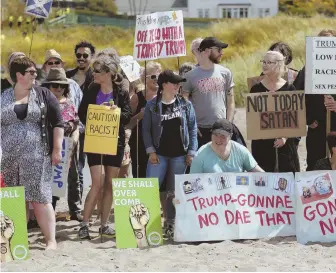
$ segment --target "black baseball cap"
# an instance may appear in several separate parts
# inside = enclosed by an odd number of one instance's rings
[[[180,76],[176,73],[171,70],[165,70],[159,74],[157,82],[158,85],[162,85],[164,83],[169,83],[167,82],[173,83],[177,83],[186,82],[186,78]]]
[[[228,44],[222,42],[217,39],[218,38],[212,37],[207,37],[203,39],[199,47],[199,51],[201,52],[208,48],[214,47],[223,48],[227,48],[228,46]]]
[[[221,134],[227,136],[232,135],[233,131],[233,127],[231,123],[226,119],[219,119],[213,124],[212,129],[212,134]]]

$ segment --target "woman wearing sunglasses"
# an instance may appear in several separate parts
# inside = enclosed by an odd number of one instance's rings
[[[6,90],[1,95],[1,131],[2,155],[1,168],[6,186],[24,186],[25,190],[25,200],[32,204],[38,223],[45,238],[47,249],[55,249],[57,246],[55,238],[55,216],[53,208],[51,204],[52,200],[52,190],[51,186],[52,170],[52,164],[57,165],[62,158],[61,154],[63,135],[63,121],[58,103],[55,97],[48,89],[40,87],[34,86],[34,84],[37,74],[35,63],[27,57],[23,57],[14,59],[10,67],[10,76],[14,83],[14,87]],[[27,213],[29,208],[27,204]]]
[[[131,116],[131,110],[128,92],[122,89],[122,84],[123,80],[122,76],[118,71],[120,61],[118,56],[113,57],[106,54],[98,56],[93,65],[93,69],[94,83],[90,85],[88,92],[85,93],[79,109],[79,116],[82,123],[86,125],[87,112],[89,104],[106,105],[110,105],[111,99],[115,103],[110,107],[114,109],[118,107],[121,111],[117,154],[113,156],[87,153],[88,163],[90,169],[92,181],[92,185],[85,202],[84,208],[83,221],[79,233],[80,239],[90,239],[88,224],[90,218],[100,194],[103,188],[103,200],[98,200],[98,202],[102,202],[102,211],[101,224],[103,228],[99,232],[104,236],[111,237],[115,237],[115,231],[107,224],[112,204],[112,179],[118,177],[124,153],[125,141],[125,126],[129,123]],[[106,180],[102,183],[101,171],[103,166],[104,178]]]
[[[173,235],[175,212],[172,200],[174,196],[175,186],[174,176],[177,174],[184,174],[187,167],[191,165],[192,160],[197,150],[198,145],[197,140],[197,127],[194,109],[191,102],[178,95],[181,84],[186,79],[170,70],[165,70],[158,76],[158,88],[157,97],[147,103],[145,110],[143,122],[143,132],[144,144],[149,157],[147,168],[147,177],[154,177],[159,179],[160,186],[166,177],[167,205],[166,203],[167,226],[166,234],[169,236]]]
[[[47,77],[46,82],[41,86],[48,88],[55,96],[59,103],[61,112],[64,122],[64,136],[72,138],[72,145],[70,154],[71,154],[70,158],[73,158],[72,155],[75,151],[75,147],[77,147],[79,136],[79,128],[78,130],[79,120],[76,108],[70,97],[69,81],[66,77],[65,72],[63,68],[51,68]],[[53,196],[53,200],[52,204],[54,209],[55,209],[57,201],[60,197]],[[68,193],[68,200],[71,200],[71,187],[75,185],[68,184],[69,188]]]
[[[252,140],[251,149],[252,147],[252,154],[258,163],[259,166],[266,172],[295,172],[300,171],[299,159],[297,149],[297,138],[279,138],[277,139],[272,139]],[[291,91],[296,90],[294,86],[283,79],[283,75],[285,72],[285,57],[280,52],[274,51],[268,51],[261,62],[263,73],[265,75],[262,81],[251,88],[251,93],[273,92],[284,91]]]

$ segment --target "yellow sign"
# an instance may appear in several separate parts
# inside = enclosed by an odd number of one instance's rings
[[[85,133],[84,152],[88,153],[92,153],[108,155],[117,155],[117,148],[119,131],[120,117],[120,107],[112,110],[107,106],[99,105],[94,105],[90,104],[88,108],[86,127]]]

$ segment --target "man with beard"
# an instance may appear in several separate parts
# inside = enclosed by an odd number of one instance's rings
[[[90,43],[86,41],[82,41],[75,46],[75,52],[77,63],[77,68],[70,70],[66,72],[66,77],[74,80],[80,87],[84,95],[87,91],[89,86],[93,81],[93,72],[90,65],[95,53],[95,47]],[[78,169],[78,173],[80,185],[84,185],[83,174],[83,169],[85,165],[85,155],[83,150],[84,144],[84,138],[85,132],[83,128],[80,128],[79,143],[79,150]]]
[[[199,54],[198,58],[199,66],[189,72],[185,76],[187,80],[183,87],[184,96],[189,99],[190,98],[195,109],[198,128],[198,141],[199,147],[211,141],[211,127],[218,118],[224,118],[232,122],[234,114],[235,106],[233,88],[234,84],[233,79],[232,72],[228,69],[219,64],[223,53],[223,49],[229,46],[228,44],[221,42],[214,37],[207,37],[199,44]]]

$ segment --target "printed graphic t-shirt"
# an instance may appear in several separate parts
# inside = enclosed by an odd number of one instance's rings
[[[213,150],[211,146],[211,142],[205,145],[200,148],[192,162],[190,173],[211,173],[234,172],[239,172],[250,171],[256,167],[257,163],[256,161],[246,147],[234,141],[230,141],[231,143],[231,152],[227,160],[224,160],[217,156],[217,155]]]
[[[183,85],[183,91],[187,91],[190,93],[192,102],[195,110],[197,123],[200,128],[211,128],[217,119],[222,118],[226,118],[226,96],[229,91],[234,85],[232,74],[230,70],[216,63],[213,70],[205,70],[200,67],[197,67],[186,74],[185,76],[187,80]]]
[[[161,120],[163,129],[161,135],[159,148],[157,150],[157,154],[168,157],[176,157],[185,155],[186,153],[184,149],[181,137],[181,121],[182,115],[180,107],[177,106],[176,99],[173,103],[169,104],[164,104],[162,101],[162,115]]]
[[[96,97],[96,104],[99,105],[100,105],[105,102],[109,102],[112,98],[113,101],[113,92],[107,94],[103,93],[100,89]]]

